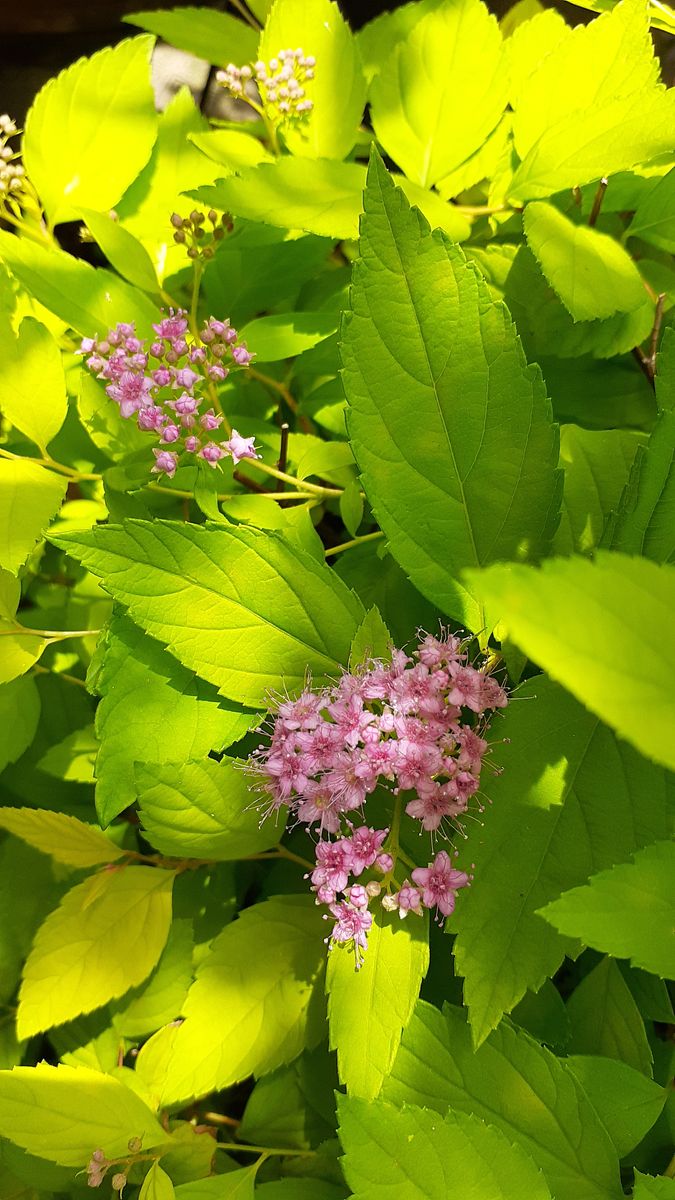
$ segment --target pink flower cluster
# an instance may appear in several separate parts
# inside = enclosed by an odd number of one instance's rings
[[[189,335],[187,314],[182,310],[171,312],[153,327],[156,337],[150,344],[137,336],[134,323],[120,323],[103,338],[83,338],[80,349],[88,368],[100,378],[107,380],[106,394],[119,405],[122,418],[136,417],[139,429],[156,434],[160,445],[153,449],[156,461],[151,471],[173,477],[183,452],[199,458],[213,468],[228,454],[237,463],[243,458],[257,458],[253,438],[244,438],[233,429],[228,440],[217,443],[210,436],[224,420],[212,407],[202,411],[217,384],[225,380],[232,367],[247,367],[253,357],[228,321],[209,318],[196,338]]]
[[[434,907],[441,919],[453,911],[455,890],[468,884],[470,876],[453,868],[447,851],[440,851],[428,867],[416,867],[401,851],[397,840],[386,842],[388,830],[352,826],[353,817],[379,785],[387,788],[424,832],[450,834],[478,790],[482,764],[488,745],[483,733],[491,712],[508,704],[506,692],[485,668],[470,664],[461,638],[445,633],[441,637],[423,636],[411,657],[401,650],[393,650],[390,661],[375,660],[353,673],[345,672],[334,687],[315,692],[307,689],[297,699],[282,701],[274,714],[270,743],[256,750],[250,764],[261,776],[273,810],[287,807],[297,820],[315,828],[320,835],[311,882],[319,903],[327,904],[336,921],[332,942],[352,941],[359,965],[372,919],[367,903],[385,888],[383,907],[402,916]],[[371,868],[385,876],[383,882],[349,883]],[[398,885],[393,875],[399,861],[412,869],[411,876]]]

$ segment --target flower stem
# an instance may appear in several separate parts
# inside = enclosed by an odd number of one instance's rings
[[[300,488],[319,496],[341,496],[343,488],[335,488],[312,484],[304,480],[299,480],[295,477],[279,470],[261,461],[246,458],[247,469],[255,468],[266,474],[290,484],[297,488]],[[292,498],[289,494],[288,499]]]
[[[99,480],[103,477],[98,473],[88,473],[80,472],[63,464],[57,462],[48,456],[44,457],[33,457],[16,454],[10,451],[0,448],[0,457],[16,461],[26,461],[38,464],[65,475],[74,482]]]
[[[384,536],[383,531],[379,530],[374,532],[357,537],[347,542],[334,547],[327,548],[325,552],[326,557],[335,555],[359,545],[370,541],[378,539]]]
[[[50,641],[57,641],[75,638],[94,636],[99,636],[103,630],[97,629],[93,629],[74,631],[64,631],[42,630],[25,627],[17,623],[15,627],[0,630],[0,636],[35,636]]]
[[[54,671],[35,663],[32,669],[33,673],[38,674],[52,675],[69,683],[83,688],[87,691],[87,686],[86,681],[65,672]]]
[[[299,1150],[295,1148],[280,1148],[234,1143],[216,1142],[216,1148],[230,1152],[244,1152],[264,1155],[266,1157],[274,1156],[291,1157],[314,1157],[317,1152],[309,1150]]]

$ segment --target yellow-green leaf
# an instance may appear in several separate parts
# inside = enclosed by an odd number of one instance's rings
[[[55,339],[46,326],[32,318],[24,318],[16,338],[8,327],[1,327],[0,344],[3,366],[0,393],[0,407],[6,419],[39,447],[45,448],[59,430],[67,414],[67,394],[61,353]]]
[[[0,827],[20,838],[43,853],[48,854],[57,861],[73,867],[84,868],[115,861],[123,857],[125,852],[117,846],[101,831],[65,813],[41,809],[4,807],[0,811]]]
[[[166,942],[171,922],[171,895],[174,873],[141,865],[104,870],[75,886],[66,894],[58,908],[49,915],[37,933],[25,967],[20,991],[17,1021],[18,1036],[27,1037],[90,1011],[121,995],[144,980],[156,964]]]
[[[137,1200],[173,1200],[176,1194],[171,1179],[161,1167],[158,1162],[154,1162],[144,1180]]]
[[[63,501],[68,485],[66,479],[28,460],[16,459],[1,459],[0,464],[0,565],[15,574],[31,552]]]

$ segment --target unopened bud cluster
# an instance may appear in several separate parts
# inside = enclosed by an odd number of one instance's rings
[[[190,259],[207,261],[214,257],[216,246],[225,236],[226,232],[231,232],[233,228],[232,217],[228,214],[219,215],[212,209],[205,215],[197,210],[193,210],[186,219],[175,213],[171,215],[171,223],[174,229],[173,240],[178,244],[186,246],[187,255]],[[206,225],[207,218],[211,228]]]
[[[398,911],[400,917],[434,907],[442,920],[453,911],[456,890],[469,884],[471,876],[454,868],[449,854],[442,849],[427,866],[416,866],[401,850],[398,831],[390,838],[388,829],[369,828],[363,806],[376,788],[386,787],[421,831],[448,837],[478,791],[483,758],[489,746],[483,735],[492,712],[507,705],[507,695],[485,665],[472,666],[460,637],[445,633],[441,638],[425,635],[410,658],[403,650],[393,650],[390,661],[375,660],[355,672],[345,672],[335,686],[317,691],[306,690],[295,700],[281,702],[272,716],[271,740],[254,752],[248,766],[262,776],[270,810],[288,809],[296,821],[315,828],[319,835],[311,881],[318,903],[325,904],[336,921],[328,943],[349,943],[360,966],[372,918],[369,901],[380,896],[384,911]],[[354,828],[354,812],[358,812],[363,823]]]
[[[9,202],[14,201],[15,206],[20,207],[26,186],[25,169],[19,161],[19,152],[13,150],[8,141],[19,132],[15,123],[7,114],[0,114],[0,208]],[[9,207],[13,207],[10,202]]]
[[[101,1148],[94,1150],[86,1167],[87,1185],[92,1188],[98,1188],[102,1184],[111,1168],[115,1166],[124,1168],[114,1171],[111,1177],[111,1186],[113,1191],[117,1192],[121,1195],[127,1183],[129,1170],[133,1164],[134,1158],[142,1149],[142,1143],[140,1137],[131,1137],[128,1143],[128,1148],[132,1157],[121,1159],[108,1159]]]
[[[275,125],[297,121],[307,117],[313,107],[313,101],[306,96],[306,84],[314,79],[315,57],[310,55],[305,56],[302,48],[281,50],[269,62],[259,61],[239,67],[231,63],[216,73],[216,81],[235,97],[251,101],[250,84],[255,84],[260,96],[264,115]]]
[[[137,337],[134,323],[120,323],[103,338],[83,338],[79,352],[86,356],[86,365],[97,377],[107,381],[106,394],[119,405],[122,418],[136,417],[139,429],[156,434],[160,446],[152,450],[156,460],[151,472],[173,477],[182,455],[200,459],[214,469],[228,455],[236,465],[242,458],[258,458],[253,439],[242,437],[233,428],[228,440],[218,443],[210,436],[222,425],[223,417],[215,412],[212,404],[215,385],[225,380],[231,369],[247,367],[253,356],[229,322],[210,317],[195,338],[189,333],[187,315],[183,309],[169,315],[153,326],[156,337],[151,343]]]

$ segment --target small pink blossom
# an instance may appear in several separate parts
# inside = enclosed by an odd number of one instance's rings
[[[261,457],[255,450],[255,437],[246,438],[241,436],[236,429],[233,428],[228,440],[221,443],[223,447],[232,457],[234,464],[238,464],[241,459],[248,458],[257,459]]]
[[[421,891],[423,905],[428,908],[436,907],[438,913],[446,917],[454,911],[456,890],[469,884],[470,878],[466,873],[453,869],[449,855],[444,851],[440,851],[428,868],[415,868],[412,873],[412,879]]]

